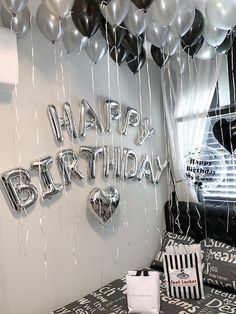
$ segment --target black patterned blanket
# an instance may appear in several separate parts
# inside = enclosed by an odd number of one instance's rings
[[[205,294],[205,299],[197,300],[186,300],[168,297],[166,294],[165,285],[165,281],[163,273],[160,273],[161,284],[160,289],[161,307],[160,314],[232,314],[236,314],[236,294],[232,294],[208,287],[204,286]],[[100,313],[111,314],[128,314],[127,306],[126,291],[125,278],[116,280],[109,284],[88,295],[83,298],[50,313],[51,314],[96,314]]]

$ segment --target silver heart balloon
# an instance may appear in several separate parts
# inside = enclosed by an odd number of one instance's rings
[[[114,213],[116,210],[118,206],[120,198],[120,194],[118,190],[114,187],[110,186],[103,190],[99,188],[95,188],[90,192],[89,197],[89,208],[90,210],[100,221],[102,223],[106,222]]]
[[[44,4],[41,4],[38,8],[36,15],[36,18],[37,24],[42,34],[50,41],[54,44],[63,34],[66,26],[66,19],[60,19],[51,13],[48,9]]]
[[[20,12],[27,6],[28,0],[3,0],[1,1],[4,7],[12,13],[17,14]]]
[[[138,9],[130,0],[129,10],[127,15],[124,21],[124,23],[128,31],[134,35],[137,36],[143,33],[146,28],[146,22],[147,24],[146,18],[147,14],[142,10]]]
[[[30,29],[31,25],[30,20],[30,12],[28,8],[26,7],[19,13],[15,15],[14,15],[4,7],[2,7],[1,12],[1,18],[3,26],[10,29],[15,32],[18,39],[22,38],[23,36],[27,34]]]
[[[88,39],[88,42],[85,48],[85,50],[89,58],[95,63],[99,62],[104,56],[106,54],[108,47],[107,42],[104,38],[99,29],[99,31],[96,32],[95,35]]]
[[[87,37],[84,37],[78,30],[75,26],[72,20],[72,18],[69,18],[67,21],[67,25],[64,33],[62,38],[63,40],[64,45],[67,52],[68,53],[76,54],[76,55],[80,54],[82,50],[85,46],[87,43]]]
[[[69,13],[71,12],[72,7],[74,3],[74,0],[42,0],[42,1],[52,14],[53,14],[58,17],[64,17]]]
[[[112,26],[116,26],[120,25],[125,18],[128,12],[129,8],[129,1],[125,0],[112,0],[106,5],[101,4],[100,6],[100,10],[104,17]]]

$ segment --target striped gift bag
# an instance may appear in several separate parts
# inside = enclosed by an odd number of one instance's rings
[[[166,247],[166,251],[163,256],[164,271],[166,280],[166,287],[168,296],[177,298],[190,299],[203,299],[204,297],[203,281],[202,276],[201,248],[201,246],[197,244],[191,245],[184,245],[172,246]]]

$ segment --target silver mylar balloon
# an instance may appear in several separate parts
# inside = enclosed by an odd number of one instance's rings
[[[166,42],[169,30],[167,26],[161,26],[156,22],[152,19],[150,19],[149,24],[147,27],[146,32],[146,36],[147,40],[157,47],[162,47],[165,43]]]
[[[50,156],[46,156],[48,157],[41,158],[31,163],[31,169],[39,172],[39,176],[45,189],[45,190],[42,191],[42,200],[49,199],[63,190],[63,188],[62,184],[56,184],[53,179],[50,171],[49,167],[53,162],[53,158]]]
[[[114,177],[117,178],[121,178],[122,176],[122,166],[121,149],[119,147],[115,147],[114,150]]]
[[[42,3],[45,4],[45,5],[53,15],[64,18],[67,14],[71,12],[72,7],[74,3],[74,0],[42,0]]]
[[[152,163],[148,154],[145,154],[142,159],[139,165],[136,178],[139,182],[143,177],[148,177],[148,178],[154,185],[155,181],[155,177],[153,169],[153,167]]]
[[[209,60],[213,59],[216,53],[216,48],[212,46],[205,42],[204,42],[202,46],[198,52],[195,56],[197,59],[204,60]]]
[[[162,163],[160,160],[159,156],[156,156],[155,158],[157,166],[157,172],[155,178],[155,183],[157,183],[158,184],[160,180],[162,173],[164,170],[168,165],[168,161],[166,160],[165,159]]]
[[[94,128],[99,130],[102,134],[103,130],[103,127],[98,118],[96,114],[92,108],[89,104],[85,99],[82,99],[81,104],[80,102],[79,119],[80,123],[79,124],[79,136],[81,137],[85,137],[86,135],[86,130],[90,128]]]
[[[128,127],[130,126],[135,127],[139,125],[140,121],[140,114],[134,109],[130,107],[128,107],[126,111],[125,120],[123,131],[122,133],[125,135],[127,135],[128,131]]]
[[[103,147],[84,146],[81,146],[80,149],[80,155],[85,157],[87,159],[88,163],[88,170],[87,172],[88,176],[88,180],[91,180],[96,178],[96,161],[99,156],[103,154]]]
[[[28,8],[26,7],[20,12],[18,14],[14,15],[4,7],[2,7],[1,12],[1,18],[3,26],[10,29],[15,32],[18,39],[22,38],[25,35],[29,32],[31,26],[30,19],[30,12]]]
[[[224,40],[226,36],[228,31],[227,30],[223,30],[216,27],[209,23],[209,22],[206,18],[205,20],[205,25],[203,35],[204,38],[207,43],[212,46],[219,46]]]
[[[137,141],[138,146],[139,145],[142,145],[147,138],[152,137],[155,133],[155,129],[150,127],[150,122],[148,118],[144,118],[141,124],[141,133]]]
[[[34,204],[38,198],[38,194],[37,190],[35,186],[31,184],[31,178],[29,173],[26,169],[20,168],[16,168],[1,174],[1,179],[6,192],[13,209],[19,212],[23,211]]]
[[[65,30],[66,26],[66,19],[60,19],[51,13],[48,9],[44,4],[41,4],[38,8],[37,10],[36,17],[37,24],[41,32],[45,37],[46,38],[54,44],[55,44],[58,39],[62,36]]]
[[[123,151],[123,155],[124,173],[124,178],[127,179],[131,179],[135,177],[136,177],[137,169],[137,156],[135,152],[131,149],[126,149],[126,147]],[[130,162],[132,165],[132,167],[130,167]]]
[[[17,14],[20,12],[27,6],[28,0],[1,0],[2,3],[4,7],[12,13]]]
[[[178,0],[154,0],[150,7],[148,11],[151,17],[160,25],[164,26],[168,26],[172,24],[176,15],[177,10],[178,6]]]
[[[95,217],[99,219],[100,223],[104,223],[113,215],[117,208],[119,204],[120,198],[120,194],[118,190],[114,187],[110,186],[103,190],[99,188],[95,188],[89,193],[88,202],[89,209],[95,216]]]
[[[114,166],[114,162],[113,158],[110,153],[110,148],[106,146],[104,146],[103,151],[103,176],[105,177],[109,177],[110,169],[112,169]]]
[[[112,120],[119,120],[121,116],[121,109],[119,103],[115,101],[111,100],[107,100],[104,104],[105,118],[105,124],[106,126],[105,131],[107,132],[111,132],[111,126]]]
[[[67,129],[69,136],[73,139],[78,139],[79,137],[77,129],[75,125],[71,108],[70,104],[66,102],[66,103],[63,104],[63,116],[59,118],[59,115],[57,111],[57,108],[53,105],[48,105],[48,113],[49,119],[54,136],[55,140],[60,143],[64,141],[63,135],[62,130],[63,132],[63,128]]]
[[[87,46],[86,44],[85,50],[88,56],[95,64],[101,60],[105,55],[108,49],[107,41],[105,40],[100,31],[99,29],[92,37],[88,39]]]
[[[172,56],[177,50],[179,46],[180,42],[179,37],[171,32],[169,31],[166,42],[164,47],[164,51],[167,55]]]
[[[179,36],[181,37],[188,32],[188,31],[192,25],[195,17],[195,8],[193,3],[192,0],[179,0],[179,3],[176,16],[171,26],[171,30],[174,34]]]
[[[235,26],[236,22],[235,15],[236,17],[236,1],[234,0],[208,0],[207,4],[206,5],[206,15],[210,23],[218,28],[226,30],[228,30]]]
[[[146,19],[147,15],[144,11],[139,9],[130,1],[128,14],[124,20],[124,23],[128,31],[134,35],[137,36],[141,34],[145,31],[147,25],[147,21]]]
[[[67,186],[71,185],[72,181],[72,177],[76,180],[83,180],[84,178],[83,174],[79,171],[78,166],[79,168],[79,158],[78,154],[70,149],[60,151],[57,155],[57,160],[60,172],[65,184]]]
[[[113,26],[117,26],[120,25],[125,18],[128,12],[129,8],[129,1],[125,0],[112,0],[106,5],[101,4],[100,7],[101,12],[106,20]]]
[[[68,54],[69,53],[75,54],[77,55],[81,53],[82,49],[86,46],[87,42],[88,39],[81,34],[75,26],[71,17],[67,21],[67,25],[64,33],[62,39],[63,39],[63,43]]]

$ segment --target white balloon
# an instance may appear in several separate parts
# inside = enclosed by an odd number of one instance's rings
[[[228,31],[227,30],[223,30],[216,27],[209,23],[209,22],[206,18],[205,23],[205,25],[203,35],[205,40],[209,45],[214,46],[219,46],[224,40],[226,36]]]
[[[171,25],[175,18],[178,6],[178,0],[154,0],[150,7],[148,11],[150,15],[156,22],[157,23],[162,26],[166,26]]]
[[[116,26],[120,25],[125,18],[128,12],[129,8],[129,1],[125,0],[112,0],[106,5],[100,5],[100,10],[104,17],[112,26]]]
[[[236,1],[234,0],[208,0],[206,7],[206,15],[210,23],[218,28],[226,30],[230,29],[236,25]]]
[[[177,53],[171,57],[170,60],[170,66],[172,70],[177,74],[175,75],[183,75],[181,74],[185,73],[188,68],[188,55],[185,53]]]
[[[71,12],[72,7],[74,3],[74,0],[41,0],[50,11],[53,14],[58,17],[64,17]]]
[[[168,33],[169,31],[167,26],[161,26],[153,20],[151,20],[146,30],[146,36],[147,40],[157,47],[162,47],[165,43],[167,39]]]
[[[204,42],[200,50],[199,51],[195,56],[197,58],[201,60],[209,60],[213,59],[214,55],[215,57],[216,52],[216,48],[212,46],[211,47],[208,43]]]
[[[129,10],[127,15],[124,21],[124,23],[128,31],[134,35],[137,36],[143,33],[146,28],[147,21],[146,20],[147,15],[144,11],[139,9],[130,1]]]
[[[172,56],[176,52],[178,47],[179,47],[180,42],[179,37],[170,32],[169,31],[165,45],[164,50],[167,55]]]
[[[179,0],[179,6],[174,20],[171,26],[171,31],[175,34],[180,36],[181,37],[186,34],[192,25],[195,17],[195,8],[193,3],[192,0]]]
[[[100,61],[103,58],[107,51],[108,47],[107,42],[102,35],[99,29],[92,37],[88,39],[88,42],[86,46],[85,45],[85,50],[88,56],[92,61],[96,63]]]

